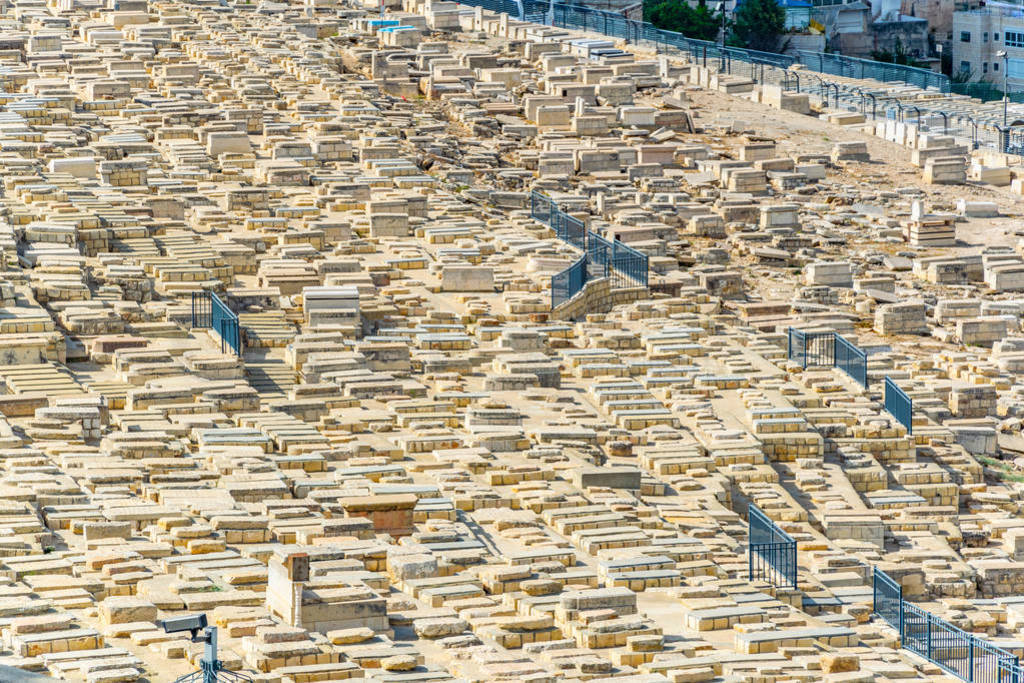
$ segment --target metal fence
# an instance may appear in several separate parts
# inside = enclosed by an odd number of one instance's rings
[[[950,93],[950,77],[926,69],[896,64],[863,59],[835,54],[798,50],[799,62],[808,69],[822,73],[860,79],[871,79],[883,82],[901,81],[925,89],[933,89],[943,93]]]
[[[910,603],[903,602],[903,628],[902,639],[903,647],[927,659],[948,673],[970,683],[1018,683],[1019,659],[1010,652],[989,643]]]
[[[912,420],[913,404],[912,400],[890,377],[886,376],[884,382],[884,408],[889,413],[901,424],[906,427],[908,434],[912,434]]]
[[[552,215],[550,224],[560,239],[579,249],[586,250],[587,230],[583,222],[561,211],[555,211]]]
[[[787,356],[790,361],[797,362],[804,368],[816,366],[833,366],[843,371],[863,387],[868,388],[867,365],[867,353],[836,332],[806,332],[792,328],[788,328]]]
[[[559,210],[554,202],[548,197],[536,191],[532,191],[530,197],[530,212],[533,219],[545,224],[550,224],[552,212]]]
[[[562,303],[569,300],[582,289],[588,279],[587,270],[588,259],[585,253],[581,258],[562,271],[553,276],[551,282],[551,309],[555,308]]]
[[[862,113],[871,121],[888,118],[922,124],[925,117],[941,120],[939,125],[926,125],[928,130],[956,136],[969,142],[972,148],[988,148],[1011,154],[1024,154],[1024,127],[1002,127],[991,118],[979,120],[967,114],[951,112],[940,100],[932,105],[905,104],[899,100],[900,93],[874,93],[869,84],[856,85],[826,81],[820,74],[825,74],[886,82],[901,82],[946,94],[956,91],[986,99],[992,94],[975,84],[954,87],[947,76],[921,68],[811,51],[798,51],[797,56],[725,47],[713,42],[690,39],[678,33],[659,29],[645,22],[628,19],[618,14],[574,5],[552,4],[535,0],[463,0],[463,4],[481,7],[525,20],[569,29],[593,31],[665,52],[676,51],[705,66],[717,63],[720,70],[731,75],[747,77],[757,82],[781,85],[784,89],[816,95],[828,106]],[[799,62],[805,68],[790,72],[789,67]],[[1010,99],[1015,102],[1024,95],[1015,93]]]
[[[533,190],[530,197],[531,217],[547,225],[553,229],[557,237],[579,249],[584,250],[586,243],[586,228],[583,222],[560,210],[556,204],[548,197]]]
[[[902,646],[928,660],[959,679],[973,683],[1024,683],[1019,660],[1017,656],[953,625],[921,608],[904,600],[900,584],[881,570],[873,568],[873,612],[899,632]]]
[[[834,332],[805,332],[789,327],[788,334],[788,347],[787,351],[789,360],[800,363],[803,368],[810,366],[833,366],[835,362],[835,347]]]
[[[620,14],[581,6],[525,0],[462,0],[462,4],[482,7],[530,21],[573,30],[585,30],[623,39],[632,44],[647,43],[659,51],[678,50],[703,63],[718,61],[727,73],[734,74],[734,67],[739,67],[738,75],[747,75],[756,79],[749,65],[770,65],[785,69],[796,63],[802,63],[807,70],[834,75],[890,82],[901,82],[945,93],[950,93],[950,81],[947,76],[921,68],[804,50],[797,51],[797,56],[721,46],[715,42],[688,38],[680,33],[659,29],[647,22],[628,19]]]
[[[883,571],[873,567],[873,612],[902,634],[902,605],[903,601],[902,590],[900,583],[891,578]]]
[[[755,504],[751,503],[748,507],[748,581],[764,580],[778,587],[797,587],[797,554],[796,541],[792,538],[761,511]]]
[[[944,100],[933,100],[931,105],[922,100],[920,105],[900,101],[900,93],[875,93],[870,88],[826,81],[816,73],[805,72],[799,78],[795,72],[784,72],[784,79],[778,82],[787,90],[796,90],[819,98],[827,106],[863,114],[871,122],[885,120],[914,124],[923,132],[938,132],[958,138],[957,142],[972,149],[989,148],[1012,154],[1024,154],[1024,126],[1000,126],[997,117],[990,115],[986,120],[980,113],[977,119],[966,112],[949,112]],[[1010,122],[1016,121],[1019,117],[1012,116]],[[765,78],[771,80],[769,73]]]
[[[533,190],[530,197],[530,209],[532,218],[551,227],[558,238],[583,251],[584,256],[552,278],[552,308],[576,295],[590,279],[605,277],[612,278],[612,287],[647,287],[649,283],[649,260],[647,255],[616,240],[609,240],[587,229],[584,223],[562,211],[550,198]]]
[[[835,366],[842,370],[862,386],[867,388],[868,384],[867,371],[867,353],[837,333],[834,336],[834,352]]]
[[[229,348],[237,355],[241,355],[243,350],[238,316],[225,305],[215,293],[208,291],[192,292],[191,324],[193,328],[211,328],[220,336],[222,354]]]
[[[996,84],[983,81],[978,82],[960,83],[951,83],[951,93],[964,95],[979,99],[985,102],[1000,100],[1004,99],[1004,93]],[[1009,102],[1020,103],[1024,102],[1024,92],[1011,92],[1006,95]]]
[[[593,277],[609,277],[613,279],[612,286],[616,288],[641,286],[648,287],[648,256],[616,240],[608,240],[595,233],[587,231],[586,236],[586,253]]]

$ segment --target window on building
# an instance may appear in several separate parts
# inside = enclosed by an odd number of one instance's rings
[[[989,64],[987,62],[983,62],[983,73],[988,73],[988,68]]]
[[[971,65],[969,61],[960,61],[960,71],[963,73],[970,73],[971,69]]]
[[[998,42],[999,40],[999,34],[1000,33],[997,32],[993,33],[993,40],[994,42]]]
[[[1024,59],[1007,59],[1006,76],[1009,78],[1024,79]]]
[[[1005,34],[1005,45],[1011,47],[1024,47],[1024,33],[1007,31]]]
[[[992,67],[994,72],[998,72],[999,70],[999,63],[997,62],[993,62]]]
[[[987,43],[988,41],[988,32],[984,32],[983,35],[983,43]]]
[[[960,36],[960,41],[968,43],[971,42],[971,33],[968,31],[961,31]]]

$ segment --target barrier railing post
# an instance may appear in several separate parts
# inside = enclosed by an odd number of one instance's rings
[[[797,551],[795,541],[788,546],[790,555],[790,562],[789,571],[791,579],[791,588],[796,589],[797,585],[797,559],[796,555]]]
[[[224,304],[216,294],[210,291],[192,292],[192,326],[213,329],[220,337],[222,354],[229,346],[236,354],[241,356],[245,351],[242,347],[240,323],[236,314]]]
[[[753,503],[748,503],[748,580],[764,580],[778,587],[797,587],[797,574],[796,541],[780,528]]]
[[[898,607],[898,614],[899,624],[898,629],[900,644],[902,645],[905,641],[904,603],[902,592],[902,585],[899,592]]]
[[[872,612],[875,614],[879,614],[878,597],[878,586],[879,580],[877,574],[877,568],[872,566]]]
[[[932,614],[925,612],[926,634],[926,658],[933,661],[932,650]]]

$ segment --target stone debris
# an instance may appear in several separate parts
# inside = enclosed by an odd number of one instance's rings
[[[218,628],[222,665],[263,683],[368,679],[384,681],[837,681],[939,680],[939,668],[901,647],[900,634],[873,612],[872,568],[898,580],[905,599],[1003,649],[1024,651],[1024,434],[1024,241],[1019,242],[1021,159],[982,152],[936,129],[935,116],[875,123],[785,86],[789,76],[736,77],[688,55],[523,21],[455,2],[335,2],[76,1],[13,4],[0,39],[0,567],[0,666],[92,683],[171,680],[197,669],[203,647],[157,622],[199,612]],[[748,574],[748,505],[755,504],[797,543],[795,585]],[[914,401],[907,417],[885,409],[890,383]]]

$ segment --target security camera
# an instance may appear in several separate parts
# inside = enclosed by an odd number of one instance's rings
[[[186,631],[190,631],[193,642],[199,642],[197,639],[197,634],[207,627],[207,618],[205,614],[197,614],[171,618],[158,621],[158,625],[162,627],[166,633],[176,633]]]

